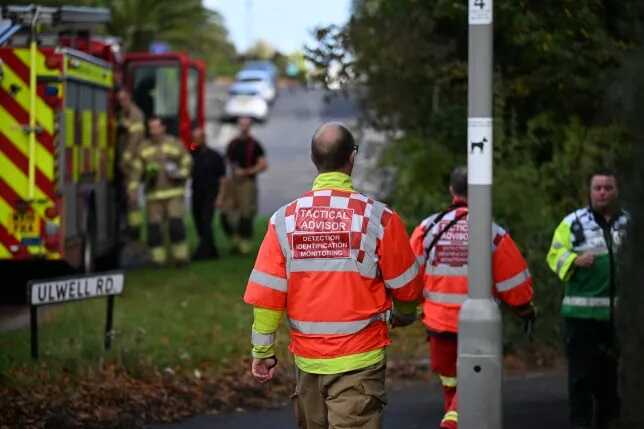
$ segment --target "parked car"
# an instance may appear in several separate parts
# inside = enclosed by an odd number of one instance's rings
[[[269,106],[265,99],[255,93],[232,92],[224,107],[224,120],[232,120],[241,117],[249,117],[259,122],[263,122],[267,119],[269,111]]]
[[[277,93],[276,88],[271,79],[270,73],[260,70],[242,70],[237,74],[236,79],[229,89],[229,94],[238,93],[253,93],[258,95],[264,99],[269,104],[274,101]]]
[[[261,60],[256,60],[252,61],[249,61],[244,64],[243,70],[257,70],[267,72],[270,76],[274,86],[277,87],[278,82],[278,70],[276,66],[271,61]]]

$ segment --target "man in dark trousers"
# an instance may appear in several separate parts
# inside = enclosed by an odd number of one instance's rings
[[[194,150],[192,154],[193,158],[192,175],[192,212],[199,239],[199,243],[192,260],[200,260],[220,257],[215,244],[212,224],[215,211],[215,203],[219,191],[220,181],[225,175],[225,164],[221,155],[213,149],[208,148],[205,142],[205,134],[203,128],[196,128],[193,132],[193,140]]]
[[[617,309],[616,294],[619,288],[617,274],[622,257],[619,250],[625,239],[630,215],[620,208],[618,182],[615,172],[605,169],[595,170],[590,179],[589,205],[573,212],[566,216],[555,231],[547,261],[549,266],[564,284],[565,288],[561,311],[563,318],[563,331],[568,362],[568,387],[571,425],[575,429],[601,429],[612,428],[620,412],[620,399],[618,385],[619,350],[617,346],[614,319]]]
[[[232,234],[233,244],[240,253],[247,254],[251,251],[251,241],[253,233],[253,224],[257,209],[257,191],[256,176],[268,168],[264,150],[260,144],[250,133],[252,122],[251,118],[243,117],[238,120],[239,133],[228,145],[226,152],[226,157],[231,169],[231,175],[226,186],[229,199],[227,213],[222,212],[222,222],[227,232]],[[238,217],[238,222],[234,226],[231,217]]]

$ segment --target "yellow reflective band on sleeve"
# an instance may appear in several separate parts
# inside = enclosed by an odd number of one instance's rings
[[[458,422],[458,412],[456,411],[448,411],[444,416],[442,420],[442,422]]]
[[[262,359],[275,356],[275,354],[274,345],[268,345],[266,346],[253,346],[252,351],[252,357],[260,359]]]
[[[563,220],[556,229],[553,237],[552,244],[546,258],[549,268],[563,281],[567,281],[573,273],[573,263],[577,256],[572,250],[572,235],[571,226]]]
[[[258,307],[253,307],[254,319],[252,330],[260,334],[273,334],[278,328],[284,313],[284,311],[275,310]],[[255,358],[265,358],[275,356],[274,348],[274,344],[268,345],[252,345],[252,356]]]
[[[253,329],[258,332],[264,334],[269,334],[275,332],[278,328],[284,313],[284,311],[275,310],[258,307],[253,308],[254,318]]]
[[[305,372],[316,374],[335,374],[364,368],[378,363],[385,359],[385,349],[381,348],[372,351],[326,359],[308,358],[294,355],[295,362],[298,368]]]
[[[439,375],[440,381],[441,379],[441,384],[445,387],[456,387],[457,385],[457,378],[455,377],[450,377]]]
[[[146,197],[150,200],[154,200],[165,199],[176,197],[180,197],[184,195],[184,188],[172,188],[170,189],[162,190],[149,192]]]
[[[138,132],[143,133],[145,130],[144,124],[141,122],[133,122],[128,128],[129,133],[136,133]]]

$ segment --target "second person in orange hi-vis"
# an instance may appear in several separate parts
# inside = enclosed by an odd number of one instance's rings
[[[423,300],[423,323],[427,327],[432,371],[439,375],[443,388],[445,414],[440,424],[440,428],[455,429],[458,425],[457,396],[457,340],[459,313],[462,304],[468,296],[468,240],[467,171],[465,167],[458,167],[451,172],[449,189],[453,199],[447,210],[428,217],[413,231],[411,245],[418,259],[424,279]],[[510,306],[516,314],[530,322],[534,321],[535,313],[532,303],[533,294],[532,281],[525,259],[508,233],[497,225],[492,224],[493,239],[493,270],[494,296]]]
[[[404,224],[398,215],[383,204],[353,190],[350,176],[358,148],[349,130],[339,123],[326,123],[315,132],[311,146],[311,157],[319,172],[310,191],[279,209],[272,217],[244,295],[245,302],[254,306],[254,321],[252,329],[252,373],[261,383],[271,380],[277,363],[274,351],[275,332],[285,312],[288,320],[291,339],[289,350],[293,353],[296,366],[295,410],[298,426],[305,429],[350,428],[381,428],[385,401],[385,348],[389,343],[387,320],[398,327],[413,322],[416,312],[416,300],[423,290],[416,258],[410,247]],[[390,319],[392,300],[394,311]]]

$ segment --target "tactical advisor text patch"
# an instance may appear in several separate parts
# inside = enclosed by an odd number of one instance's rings
[[[349,258],[351,254],[351,242],[350,238],[353,215],[353,209],[321,207],[298,208],[295,218],[295,230],[293,234],[293,258],[298,259],[323,258]]]

